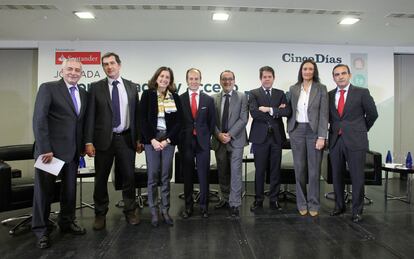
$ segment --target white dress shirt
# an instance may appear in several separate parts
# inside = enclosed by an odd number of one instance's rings
[[[335,97],[335,105],[337,109],[338,105],[338,104],[340,96],[340,90],[341,90],[338,86],[337,89]],[[342,90],[345,90],[344,95],[344,103],[346,103],[347,96],[349,89],[350,84],[349,84]]]
[[[309,95],[310,97],[311,88],[311,84],[309,87],[307,93],[305,90],[303,86],[303,84],[301,84],[300,94],[299,96],[297,105],[296,110],[296,121],[300,123],[309,123],[308,115]]]
[[[200,91],[200,87],[197,91],[193,91],[189,89],[188,90],[189,97],[190,103],[190,107],[192,107],[192,102],[191,104],[192,98],[192,93],[195,93],[193,92],[197,93],[196,98],[197,107],[197,111],[198,111],[199,103]]]

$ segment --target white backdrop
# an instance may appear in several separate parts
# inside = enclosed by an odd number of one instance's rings
[[[376,102],[379,112],[379,119],[370,132],[370,148],[385,154],[386,150],[392,150],[393,138],[393,110],[394,80],[393,47],[385,47],[322,45],[312,45],[265,43],[213,42],[168,42],[154,41],[134,42],[100,41],[94,42],[75,41],[71,42],[39,42],[39,71],[38,77],[39,83],[58,79],[59,65],[55,64],[55,51],[100,52],[102,56],[106,52],[112,51],[120,55],[122,66],[121,72],[122,76],[139,84],[141,90],[159,66],[170,66],[175,73],[176,83],[181,93],[186,90],[185,77],[185,71],[191,67],[199,68],[202,73],[202,82],[205,91],[210,94],[219,91],[219,75],[222,70],[229,69],[235,72],[237,86],[243,92],[260,86],[259,75],[259,68],[265,65],[271,65],[276,70],[276,82],[274,86],[286,91],[296,82],[299,65],[302,57],[312,57],[321,61],[318,66],[322,83],[326,84],[329,90],[335,87],[331,74],[332,68],[339,62],[351,65],[351,55],[362,54],[367,56],[366,66],[368,86]],[[105,76],[101,66],[97,65],[84,65],[85,76],[79,82],[86,85]],[[139,160],[143,162],[143,155]]]

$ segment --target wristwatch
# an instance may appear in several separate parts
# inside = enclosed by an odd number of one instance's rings
[[[169,138],[167,138],[166,141],[168,144],[171,144],[171,142]]]

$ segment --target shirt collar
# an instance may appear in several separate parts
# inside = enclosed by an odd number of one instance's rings
[[[197,91],[193,91],[188,88],[188,92],[190,97],[191,97],[191,94],[195,92],[195,94],[196,92],[198,97],[200,94],[200,90],[201,92],[200,87]]]
[[[233,90],[232,90],[228,93],[227,94],[231,97],[233,93]],[[223,90],[222,92],[222,97],[225,97],[225,93],[226,94]]]
[[[121,85],[122,81],[122,78],[119,76],[118,78],[114,79],[108,77],[108,82],[111,86],[113,81],[118,81]]]
[[[270,94],[271,92],[273,87],[272,87],[268,89],[266,89],[263,85],[262,88],[265,92],[268,90],[270,90]]]
[[[68,84],[66,81],[64,81],[66,86],[68,89],[69,91],[71,87],[75,86],[76,90],[78,90],[78,88],[77,84],[73,85]]]
[[[345,88],[341,89],[337,86],[337,92],[338,94],[340,90],[345,90],[345,93],[348,92],[350,85],[349,83]]]

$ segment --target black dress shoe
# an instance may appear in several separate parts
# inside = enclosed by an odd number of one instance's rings
[[[185,209],[181,214],[182,218],[187,219],[192,216],[193,210],[191,209]]]
[[[78,225],[74,222],[73,222],[66,226],[60,226],[60,229],[62,233],[69,233],[75,235],[82,235],[86,234],[86,229]]]
[[[330,216],[337,216],[343,214],[345,211],[345,209],[339,209],[335,208],[330,214]]]
[[[230,215],[233,217],[239,217],[239,211],[238,207],[232,206],[234,207],[231,207],[230,211]]]
[[[215,209],[228,208],[229,208],[229,203],[226,201],[222,199],[214,206]]]
[[[50,247],[50,243],[49,238],[47,235],[45,235],[43,236],[37,240],[37,247],[41,249],[45,249]]]
[[[174,222],[173,224],[173,220],[168,213],[163,213],[162,216],[163,218],[165,223],[170,226],[173,226]]]
[[[253,212],[257,211],[258,209],[262,209],[263,207],[263,202],[261,201],[254,201],[250,208],[250,211]]]
[[[280,210],[278,211],[282,210],[282,208],[278,202],[279,201],[274,201],[269,203],[269,208],[272,210]]]
[[[362,221],[363,219],[361,214],[353,214],[352,218],[351,219],[354,223],[358,223]]]
[[[201,209],[201,217],[204,218],[208,218],[209,216],[208,211],[205,209]]]

